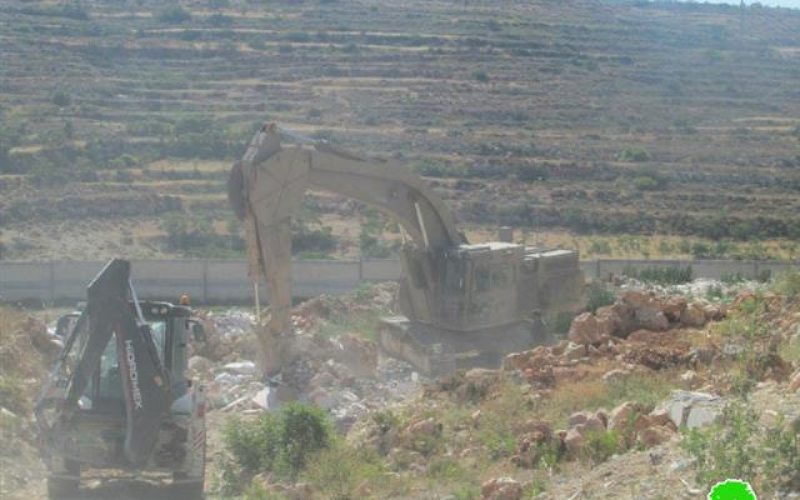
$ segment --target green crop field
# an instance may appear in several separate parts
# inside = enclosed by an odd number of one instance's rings
[[[240,156],[257,125],[267,121],[368,154],[397,159],[429,178],[473,238],[490,238],[498,225],[513,225],[526,240],[580,248],[586,256],[798,257],[800,234],[800,10],[719,5],[576,0],[485,1],[359,0],[275,1],[204,0],[169,3],[152,0],[7,1],[0,8],[0,258],[14,259],[184,255],[238,255],[243,251],[238,229],[227,206],[224,185],[229,164]],[[392,246],[391,224],[357,204],[323,193],[311,193],[300,230],[312,235],[309,254],[357,255],[367,232]]]

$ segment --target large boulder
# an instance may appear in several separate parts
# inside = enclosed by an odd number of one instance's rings
[[[585,446],[586,442],[584,435],[576,428],[572,428],[567,431],[563,441],[568,455],[574,458],[579,455]]]
[[[635,314],[636,321],[641,328],[652,331],[666,331],[669,327],[669,321],[664,313],[656,307],[648,306],[636,309]]]
[[[634,313],[632,308],[628,305],[622,302],[618,302],[612,305],[599,308],[596,313],[596,317],[600,328],[607,330],[610,335],[624,338],[635,329]]]
[[[676,431],[666,426],[652,426],[654,427],[649,427],[642,430],[637,434],[637,441],[646,448],[649,448],[663,443],[669,440],[676,435]]]
[[[702,305],[696,302],[688,305],[681,315],[680,322],[684,326],[696,328],[702,328],[706,322],[706,313]]]
[[[608,420],[608,430],[616,432],[622,436],[629,436],[634,429],[634,425],[638,416],[643,413],[640,405],[633,402],[624,402],[613,409],[609,415]]]
[[[661,302],[660,307],[661,310],[670,322],[679,322],[681,315],[687,306],[687,302],[685,298],[680,296],[671,296]]]
[[[680,390],[675,390],[668,399],[661,404],[659,408],[667,411],[674,425],[678,427],[696,428],[713,422],[721,415],[724,405],[724,400],[720,397],[709,393]]]
[[[481,498],[484,500],[519,500],[522,496],[522,484],[518,481],[509,477],[499,477],[486,481],[481,487]]]
[[[483,500],[518,500],[522,498],[523,492],[523,488],[521,483],[509,477],[499,477],[487,481],[482,484],[481,492]]]
[[[569,330],[568,337],[572,342],[582,345],[596,345],[608,340],[608,332],[604,331],[605,326],[599,325],[595,316],[591,313],[585,312],[574,318]]]

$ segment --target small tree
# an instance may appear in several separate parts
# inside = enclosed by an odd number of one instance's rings
[[[70,105],[72,101],[71,100],[71,96],[67,93],[63,91],[58,91],[53,95],[52,99],[52,103],[59,107],[66,107]]]
[[[156,17],[160,21],[165,23],[176,24],[184,23],[192,18],[189,12],[179,5],[170,5],[159,10]]]

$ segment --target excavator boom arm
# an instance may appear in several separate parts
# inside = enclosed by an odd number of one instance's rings
[[[467,241],[457,229],[453,217],[440,198],[426,187],[422,179],[401,166],[377,160],[368,160],[325,144],[315,144],[311,147],[299,145],[283,148],[280,141],[287,136],[273,125],[265,125],[254,137],[241,161],[234,165],[229,182],[229,197],[235,212],[246,221],[251,278],[257,280],[262,276],[266,277],[271,313],[268,331],[262,340],[262,349],[266,357],[264,371],[269,373],[277,368],[281,354],[270,338],[287,334],[290,328],[291,286],[291,216],[298,208],[306,191],[311,188],[331,191],[368,204],[395,218],[420,251],[436,255]]]

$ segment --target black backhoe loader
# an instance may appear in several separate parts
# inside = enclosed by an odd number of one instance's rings
[[[65,345],[36,404],[35,413],[40,439],[40,451],[48,469],[48,491],[51,498],[78,497],[82,472],[116,471],[116,476],[165,473],[172,475],[169,497],[202,498],[205,460],[205,399],[203,388],[185,377],[188,343],[194,338],[204,336],[202,325],[193,318],[189,307],[162,302],[138,301],[130,280],[131,265],[128,261],[113,258],[89,285],[85,309],[66,331]]]

